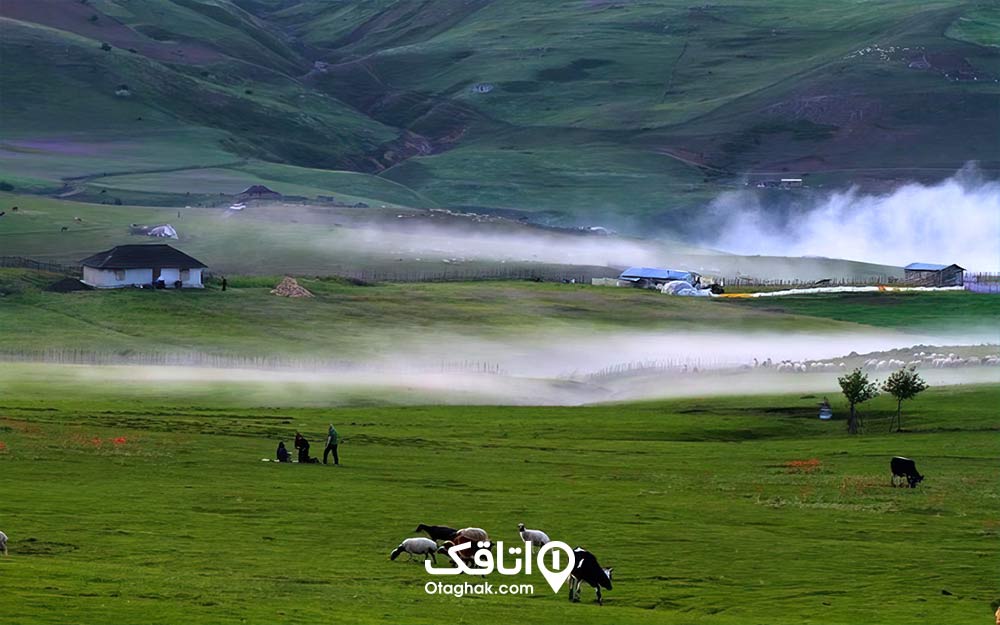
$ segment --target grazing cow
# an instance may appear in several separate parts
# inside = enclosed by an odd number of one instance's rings
[[[897,487],[897,478],[905,478],[910,488],[915,488],[917,484],[925,478],[916,469],[915,462],[911,459],[899,456],[891,458],[890,464],[892,475],[892,485]]]
[[[62,226],[61,229],[62,232],[68,231],[68,227],[64,226]]]
[[[453,539],[458,530],[445,526],[419,524],[415,531],[420,532],[426,532],[430,537],[436,541],[443,541]]]
[[[592,553],[578,546],[574,551],[574,563],[569,580],[570,589],[569,598],[571,602],[579,602],[582,582],[586,582],[596,589],[597,602],[603,606],[602,587],[608,590],[612,590],[612,582],[613,568],[603,568]]]

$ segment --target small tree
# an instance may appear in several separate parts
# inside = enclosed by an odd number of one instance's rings
[[[895,418],[895,431],[901,431],[901,405],[902,401],[913,398],[928,387],[913,367],[901,369],[893,373],[882,385],[882,389],[894,397],[897,401],[897,412]],[[891,420],[889,430],[893,432],[893,424]]]
[[[838,378],[842,391],[850,406],[850,413],[848,423],[848,430],[851,435],[859,432],[859,424],[856,411],[856,406],[878,396],[878,387],[876,382],[869,381],[867,375],[862,372],[860,368],[856,368],[850,373]]]

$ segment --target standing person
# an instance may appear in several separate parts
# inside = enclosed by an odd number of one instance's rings
[[[221,284],[221,288],[222,292],[227,290],[228,283],[226,278],[222,276]]]
[[[338,453],[339,435],[331,422],[328,431],[328,437],[326,442],[326,446],[324,450],[323,463],[327,465],[327,460],[328,454],[332,451],[334,461],[334,465],[339,466],[339,457]]]

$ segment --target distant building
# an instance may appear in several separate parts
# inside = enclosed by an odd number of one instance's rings
[[[622,272],[618,278],[619,281],[629,282],[638,287],[645,288],[653,288],[672,281],[683,281],[693,285],[700,280],[700,276],[695,273],[686,271],[643,267],[631,267]]]
[[[80,261],[83,268],[83,283],[96,288],[119,288],[133,286],[161,286],[165,288],[202,288],[202,271],[206,265],[169,245],[163,244],[143,244],[139,245],[122,245],[93,255]]]
[[[263,185],[252,185],[235,196],[240,200],[267,199],[279,199],[283,196],[278,192],[274,191]]]
[[[803,178],[780,178],[780,186],[783,188],[798,188],[803,186]]]
[[[964,269],[956,264],[946,265],[923,263],[912,263],[904,268],[905,280],[927,286],[963,286]]]

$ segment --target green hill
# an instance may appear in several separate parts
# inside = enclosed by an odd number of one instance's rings
[[[812,188],[857,183],[881,189],[903,179],[941,179],[973,159],[991,176],[1000,170],[1000,94],[995,7],[987,3],[830,1],[819,6],[800,0],[699,5],[674,0],[552,3],[474,0],[332,2],[313,0],[85,0],[52,12],[29,0],[6,0],[0,7],[0,124],[0,163],[5,181],[27,190],[56,190],[69,178],[157,172],[169,188],[172,173],[253,160],[301,167],[294,181],[315,194],[317,169],[349,171],[397,183],[426,205],[526,211],[536,220],[563,223],[619,219],[636,231],[652,223],[678,231],[708,199],[750,177],[804,176]],[[374,193],[344,192],[394,203],[373,180]],[[168,189],[150,200],[176,204]]]

